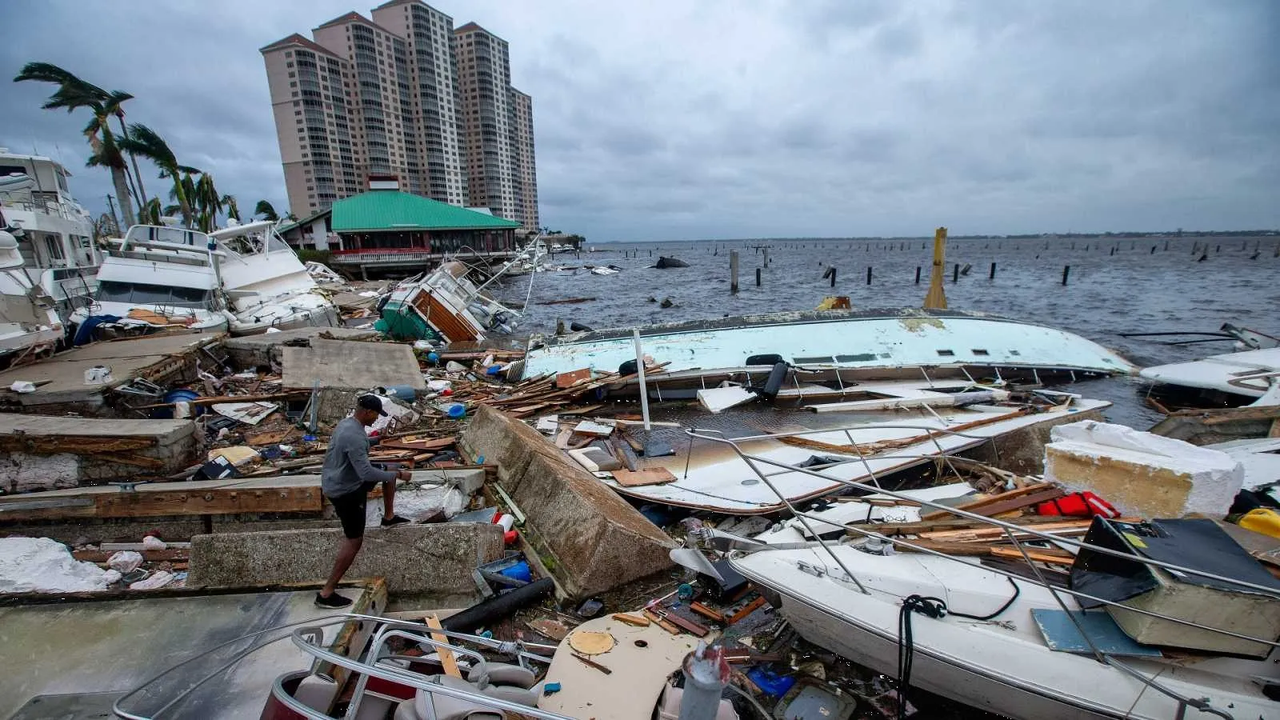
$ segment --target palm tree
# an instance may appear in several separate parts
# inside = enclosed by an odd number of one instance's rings
[[[203,232],[210,232],[217,227],[217,216],[223,207],[222,198],[217,191],[211,174],[203,172],[195,185],[194,202],[197,212],[197,226]]]
[[[35,81],[55,84],[59,87],[42,107],[46,109],[65,108],[69,113],[80,108],[89,108],[94,117],[84,131],[93,151],[88,164],[92,166],[104,166],[110,169],[115,189],[127,224],[134,224],[133,194],[130,190],[128,167],[107,121],[111,115],[123,118],[122,103],[133,96],[121,91],[107,91],[83,80],[58,66],[47,63],[33,62],[25,65],[13,81]]]
[[[264,219],[275,222],[279,222],[279,216],[271,203],[266,200],[259,200],[255,206],[254,212],[254,216],[262,215]]]
[[[164,140],[153,130],[143,124],[134,124],[130,126],[131,136],[122,139],[119,144],[132,155],[140,155],[152,161],[161,171],[160,178],[170,178],[173,184],[171,196],[178,203],[185,225],[191,226],[194,218],[189,198],[182,184],[183,173],[196,173],[200,171],[179,164],[174,153]]]
[[[223,195],[219,202],[227,208],[227,214],[228,218],[235,219],[238,223],[241,219],[238,207],[237,202],[235,197],[231,195]]]

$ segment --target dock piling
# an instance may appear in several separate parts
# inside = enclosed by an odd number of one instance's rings
[[[871,286],[872,281],[873,271],[871,266],[868,266],[866,273],[866,284]]]
[[[758,288],[762,285],[762,270],[758,267],[755,271],[755,283]]]
[[[1071,265],[1065,265],[1063,271],[1061,284],[1065,287],[1068,283],[1068,279]]]
[[[996,276],[997,264],[996,262],[992,262],[990,266],[989,280],[994,280],[995,276]]]
[[[731,294],[737,294],[739,291],[739,255],[737,250],[731,250],[730,253]]]
[[[914,282],[916,285],[920,284],[921,277],[921,273],[922,269],[921,266],[917,266],[915,274],[915,280]],[[1280,246],[1278,246],[1278,252],[1280,252]]]
[[[957,283],[960,272],[960,264],[956,263],[953,268],[953,284]]]

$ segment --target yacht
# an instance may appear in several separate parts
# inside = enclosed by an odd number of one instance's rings
[[[44,355],[51,354],[63,336],[63,327],[52,301],[27,275],[17,239],[8,231],[0,231],[0,368]]]
[[[210,332],[228,330],[234,335],[256,334],[271,328],[284,329],[307,326],[334,326],[337,321],[335,308],[288,245],[277,234],[270,220],[238,225],[208,233],[171,226],[134,225],[121,240],[114,241],[99,274],[99,285],[92,306],[77,311],[72,320],[78,324],[103,325],[131,332],[147,332],[165,327]]]
[[[483,341],[489,333],[507,334],[513,331],[518,314],[504,306],[468,278],[469,268],[461,262],[448,261],[432,272],[405,281],[392,290],[380,308],[380,319],[374,327],[398,340],[425,340],[445,343]],[[494,278],[503,276],[503,271],[498,271]]]
[[[103,257],[95,244],[92,216],[71,196],[67,181],[70,174],[61,164],[47,157],[14,153],[0,147],[0,229],[9,233],[16,242],[27,274],[53,300],[63,317],[89,302],[96,285],[96,274]]]

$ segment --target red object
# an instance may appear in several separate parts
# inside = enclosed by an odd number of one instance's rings
[[[451,388],[446,388],[441,392],[441,396],[445,396],[446,397],[450,396],[454,393],[453,392]]]
[[[504,533],[504,544],[510,544],[514,543],[517,537],[517,531],[513,529]]]
[[[1037,514],[1049,516],[1068,516],[1089,517],[1100,516],[1110,518],[1120,517],[1120,513],[1111,505],[1090,491],[1084,491],[1070,494],[1052,501],[1042,503],[1037,506]]]

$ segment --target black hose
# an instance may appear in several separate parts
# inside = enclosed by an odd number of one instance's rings
[[[494,620],[505,617],[519,609],[536,601],[554,590],[554,581],[550,578],[543,578],[504,594],[479,603],[442,621],[443,629],[460,632],[469,632]]]
[[[991,614],[981,616],[953,611],[949,613],[945,601],[939,598],[914,594],[904,599],[899,616],[898,663],[898,705],[897,716],[898,720],[904,720],[906,716],[907,697],[914,656],[914,647],[911,617],[913,611],[934,619],[940,619],[948,614],[979,621],[985,621],[993,619],[1009,608],[1020,597],[1020,587],[1013,579],[1006,576],[1014,591],[1012,596],[999,608]]]

